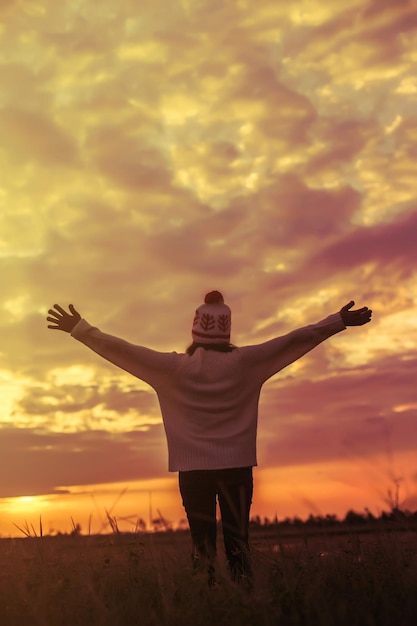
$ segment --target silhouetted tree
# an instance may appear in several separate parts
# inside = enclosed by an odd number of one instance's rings
[[[366,520],[364,516],[352,510],[349,510],[346,515],[344,519],[344,522],[349,525],[353,525],[362,524],[366,523]]]

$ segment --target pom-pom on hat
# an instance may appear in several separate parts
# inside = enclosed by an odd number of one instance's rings
[[[212,291],[205,295],[204,304],[198,307],[195,314],[192,331],[193,342],[206,344],[213,343],[227,343],[230,341],[231,323],[231,310],[224,302],[223,295],[218,291]]]

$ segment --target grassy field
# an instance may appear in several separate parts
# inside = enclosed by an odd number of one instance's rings
[[[204,577],[194,576],[190,567],[190,540],[187,532],[133,535],[33,537],[0,540],[0,626],[189,626],[247,626],[415,626],[417,622],[417,532],[382,531],[375,533],[325,533],[310,535],[299,532],[285,537],[269,531],[252,533],[255,584],[252,593],[236,587],[229,581],[219,537],[218,589],[209,589]]]

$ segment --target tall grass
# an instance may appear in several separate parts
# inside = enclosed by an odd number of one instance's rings
[[[301,534],[289,538],[273,535],[252,537],[255,583],[252,593],[230,582],[219,543],[218,588],[210,589],[203,574],[194,575],[190,566],[189,532],[169,532],[152,535],[115,533],[109,536],[32,536],[0,540],[0,626],[152,626],[250,626],[414,626],[417,622],[417,534],[411,531],[407,533],[387,532],[377,534],[309,537]]]

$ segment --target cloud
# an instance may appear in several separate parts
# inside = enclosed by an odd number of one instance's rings
[[[309,160],[304,169],[305,175],[309,177],[319,176],[325,171],[340,172],[341,168],[359,156],[369,143],[375,141],[380,129],[374,120],[367,120],[355,119],[347,114],[345,119],[336,120],[322,115],[312,129],[312,133],[321,141],[323,148]]]
[[[169,184],[170,178],[161,152],[151,148],[145,148],[140,137],[129,137],[125,128],[120,129],[109,127],[95,129],[94,137],[89,135],[87,145],[87,151],[97,153],[93,160],[93,166],[97,167],[99,172],[124,187],[132,187],[138,190],[144,190],[149,187],[157,189],[161,186],[166,188]]]
[[[159,416],[158,406],[154,394],[140,389],[129,388],[123,388],[115,382],[111,382],[107,387],[100,387],[96,385],[71,385],[65,384],[46,387],[32,386],[28,389],[28,393],[21,398],[18,403],[17,407],[27,415],[52,415],[57,412],[69,414],[88,411],[97,407],[122,415],[132,409],[138,414]]]
[[[22,62],[5,63],[0,66],[0,79],[2,86],[2,104],[9,116],[18,102],[19,107],[39,107],[41,110],[47,103],[45,96],[39,88],[39,81],[33,69]],[[31,118],[26,119],[26,124],[30,126]],[[19,117],[13,119],[15,124],[19,121]],[[7,117],[2,121],[7,121]]]
[[[331,264],[333,268],[342,270],[372,262],[376,262],[388,269],[391,266],[400,266],[403,280],[407,278],[413,273],[413,262],[416,256],[416,248],[414,244],[414,237],[417,227],[417,210],[413,210],[391,223],[378,225],[371,229],[364,228],[356,229],[350,234],[321,251],[310,260],[313,266],[322,267]]]
[[[345,83],[359,77],[359,69],[363,70],[365,80],[372,77],[375,68],[383,63],[385,68],[394,66],[401,58],[404,49],[398,35],[414,28],[415,16],[412,3],[408,1],[400,4],[368,2],[367,5],[358,5],[344,9],[320,24],[313,24],[298,30],[298,51],[301,57],[310,61],[309,65],[319,62],[326,69],[330,71],[335,81]]]
[[[292,174],[282,176],[272,185],[264,189],[249,200],[235,202],[237,207],[241,206],[248,214],[252,206],[256,207],[257,215],[257,229],[253,234],[260,249],[260,254],[279,245],[279,254],[285,253],[286,249],[297,250],[298,254],[308,258],[317,246],[324,247],[326,242],[350,227],[351,218],[358,207],[360,200],[359,193],[347,186],[336,190],[311,189],[299,177]]]
[[[330,461],[335,461],[339,458],[363,460],[378,455],[384,457],[387,464],[394,463],[403,453],[414,450],[416,406],[411,386],[416,364],[415,360],[396,358],[383,361],[370,371],[365,367],[345,371],[339,370],[337,375],[325,376],[322,368],[322,379],[313,380],[304,374],[300,380],[294,379],[265,389],[260,415],[260,459],[262,464],[280,466],[308,464]]]
[[[55,167],[61,163],[67,165],[75,161],[77,154],[76,146],[67,133],[57,126],[50,120],[41,115],[20,110],[2,109],[0,113],[0,130],[3,148],[7,151],[8,155],[14,159],[16,163],[24,163],[29,160],[35,160],[43,162],[45,166],[53,162]]]
[[[166,469],[166,457],[163,441],[162,426],[155,426],[147,432],[135,432],[116,435],[98,431],[68,434],[50,433],[41,433],[29,428],[23,429],[3,428],[0,433],[2,452],[0,463],[0,498],[46,494],[65,493],[67,487],[74,485],[87,485],[159,477]]]

